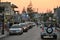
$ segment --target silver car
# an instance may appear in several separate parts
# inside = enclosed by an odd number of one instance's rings
[[[22,34],[23,33],[23,29],[17,24],[14,24],[14,26],[13,24],[9,30],[9,34]]]
[[[57,34],[56,27],[52,26],[54,27],[48,27],[45,25],[41,28],[41,32],[40,35],[41,33],[41,38],[44,39],[49,39],[47,38],[52,39],[58,40],[57,39]]]
[[[29,28],[31,28],[37,25],[33,22],[24,22],[29,25]]]

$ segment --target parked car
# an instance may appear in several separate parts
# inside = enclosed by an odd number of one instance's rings
[[[26,22],[25,22],[28,28],[30,29],[31,28],[31,24],[30,24]]]
[[[31,28],[37,25],[33,22],[24,22],[29,25],[27,26],[30,28]]]
[[[29,29],[27,24],[25,23],[21,23],[18,25],[22,26],[24,32],[27,32],[28,30]]]
[[[18,24],[14,24],[14,26],[13,24],[9,30],[9,34],[22,34],[23,32],[22,26],[21,28]]]
[[[55,39],[56,40],[57,38],[57,32],[55,27],[54,26],[50,27],[49,27],[44,24],[45,25],[41,28],[41,32],[40,35],[41,33],[41,38],[44,39],[50,38],[51,39]]]
[[[35,24],[37,23],[31,22],[31,26],[33,26],[33,27],[37,25]]]

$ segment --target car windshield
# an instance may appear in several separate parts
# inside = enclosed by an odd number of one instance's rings
[[[20,26],[24,27],[27,25],[23,24]]]
[[[11,26],[11,28],[20,28],[20,26]]]

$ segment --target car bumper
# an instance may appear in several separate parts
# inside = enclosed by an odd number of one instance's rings
[[[22,30],[25,32],[28,31],[28,28]]]
[[[11,31],[10,30],[9,34],[19,34],[24,32],[22,31],[17,32],[15,31],[16,32]]]
[[[41,35],[41,38],[44,39],[57,39],[57,35]]]

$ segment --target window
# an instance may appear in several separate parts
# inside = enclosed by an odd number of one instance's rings
[[[0,12],[1,14],[4,10],[4,7],[0,7]]]

